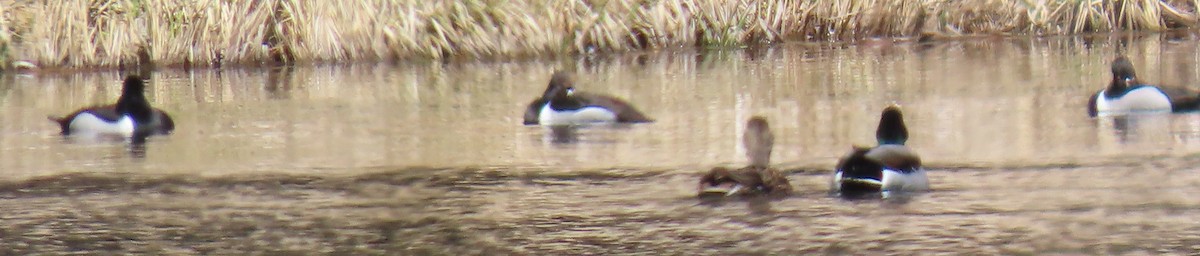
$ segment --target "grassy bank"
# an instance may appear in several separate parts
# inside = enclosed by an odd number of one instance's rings
[[[170,66],[202,66],[282,62],[367,61],[460,58],[510,58],[678,47],[726,47],[790,41],[849,40],[880,36],[992,34],[1065,34],[1129,29],[1142,30],[1195,27],[1197,1],[1162,1],[1140,0],[1118,1],[975,0],[951,1],[834,0],[826,1],[633,0],[575,0],[553,1],[531,0],[494,1],[362,0],[331,1],[301,0],[257,0],[237,1],[215,0],[175,1],[126,0],[54,1],[0,0],[0,64],[10,68],[15,61],[29,61],[43,68],[87,68],[143,65]]]

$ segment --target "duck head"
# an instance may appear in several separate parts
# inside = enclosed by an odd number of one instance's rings
[[[767,168],[769,165],[773,144],[773,134],[769,127],[768,123],[764,117],[759,116],[755,116],[747,121],[746,127],[743,136],[743,144],[746,150],[746,155],[750,162],[750,166],[761,168]]]
[[[122,89],[122,93],[116,104],[115,108],[119,113],[130,116],[134,119],[135,125],[134,138],[156,135],[164,135],[169,134],[174,130],[174,124],[172,118],[164,112],[154,109],[145,97],[145,82],[139,75],[129,75],[124,80]]]
[[[1113,60],[1111,69],[1113,77],[1108,88],[1105,92],[1106,96],[1113,96],[1120,95],[1130,87],[1137,84],[1135,71],[1131,62],[1124,56],[1119,56]]]
[[[884,109],[876,132],[876,136],[878,144],[883,145],[889,144],[900,145],[904,145],[908,137],[907,131],[899,105],[892,105]]]
[[[546,89],[543,94],[543,98],[549,100],[571,96],[574,90],[573,85],[574,84],[572,75],[568,72],[564,71],[557,71],[552,76]]]
[[[116,110],[120,113],[129,115],[138,123],[146,123],[151,122],[154,117],[153,109],[150,105],[144,94],[145,84],[141,77],[137,75],[129,75],[124,80],[122,89],[122,93],[116,104]]]

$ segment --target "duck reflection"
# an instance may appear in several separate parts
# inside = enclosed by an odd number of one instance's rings
[[[567,144],[574,143],[579,141],[578,132],[577,133],[578,127],[573,125],[551,125],[553,126],[548,126],[550,131],[547,138],[548,141],[554,144]]]
[[[1153,141],[1156,136],[1164,134],[1171,134],[1171,115],[1166,113],[1159,114],[1148,114],[1126,115],[1102,117],[1096,119],[1097,128],[1102,134],[1111,134],[1118,143],[1123,145],[1136,144],[1149,141]]]
[[[740,203],[744,201],[750,213],[758,215],[769,215],[774,212],[771,204],[773,200],[777,200],[781,197],[775,196],[763,196],[741,197],[709,196],[699,196],[699,205],[711,207],[718,207],[723,206],[728,203]]]
[[[293,66],[279,66],[273,67],[267,72],[267,80],[264,89],[268,92],[269,98],[274,99],[283,100],[291,98],[291,91],[293,86],[294,70]]]
[[[116,136],[93,136],[71,135],[63,136],[59,137],[63,143],[68,144],[91,146],[112,146],[121,145],[130,158],[137,159],[144,159],[147,155],[147,146],[152,137],[161,137],[150,135],[140,134],[128,138]]]
[[[630,124],[617,124],[588,124],[580,125],[576,124],[568,125],[544,125],[547,132],[542,134],[542,141],[552,144],[559,145],[583,143],[617,143],[619,134],[635,127]]]
[[[146,156],[146,143],[148,136],[140,136],[132,138],[127,148],[128,148],[129,156],[135,159],[144,159]]]

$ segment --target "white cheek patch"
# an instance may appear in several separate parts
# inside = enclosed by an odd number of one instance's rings
[[[124,137],[131,137],[134,131],[134,120],[128,115],[123,116],[115,122],[110,122],[98,117],[91,113],[84,112],[75,116],[69,124],[70,133],[74,135],[88,136],[103,135],[114,135]]]

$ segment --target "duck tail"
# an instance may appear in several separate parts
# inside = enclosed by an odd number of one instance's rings
[[[59,117],[48,115],[47,114],[47,119],[58,124],[59,125],[61,130],[61,134],[65,135],[69,133],[69,125],[70,123],[68,119],[64,117]]]
[[[880,191],[882,183],[882,176],[883,166],[879,163],[866,157],[869,148],[859,147],[855,147],[855,149],[848,155],[840,159],[835,169],[841,174],[839,180],[834,181],[840,183],[840,188],[843,192],[862,191]]]
[[[699,196],[714,195],[723,195],[729,192],[729,188],[721,187],[722,183],[727,183],[731,181],[731,172],[729,169],[721,167],[715,167],[701,177],[697,187]],[[736,181],[732,182],[736,184]]]

